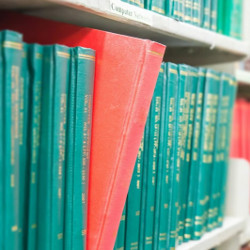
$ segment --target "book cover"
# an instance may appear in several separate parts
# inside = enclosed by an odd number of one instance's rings
[[[41,111],[42,85],[43,81],[43,74],[46,74],[43,71],[43,46],[36,44],[29,44],[28,57],[30,73],[30,87],[29,94],[30,102],[29,109],[29,128],[28,141],[29,145],[28,152],[29,160],[28,158],[29,180],[29,196],[27,232],[28,241],[27,242],[27,249],[35,249],[37,245],[37,232],[38,218],[37,214],[38,206],[37,208],[38,200],[38,172],[40,157],[40,145]]]
[[[147,178],[146,185],[142,188],[146,188],[145,214],[144,221],[145,219],[144,226],[144,249],[151,249],[153,245],[154,235],[154,217],[155,211],[156,191],[156,187],[158,167],[159,145],[160,127],[161,123],[162,105],[162,99],[164,79],[164,71],[161,67],[162,70],[160,70],[151,104],[149,116],[150,116],[149,128],[148,151],[148,161],[144,163],[147,170]]]
[[[95,89],[93,99],[93,117],[90,165],[89,201],[87,248],[94,249],[108,249],[114,246],[115,238],[125,201],[144,128],[150,104],[165,48],[166,47],[157,43],[98,30],[42,19],[5,11],[1,11],[0,20],[0,28],[7,26],[24,34],[25,41],[46,44],[57,43],[69,46],[80,46],[92,48],[96,51]],[[101,200],[97,197],[106,197]]]
[[[203,108],[202,110],[204,98],[205,80],[205,74],[206,70],[202,68],[198,68],[198,85],[197,87],[194,116],[194,123],[192,139],[192,146],[190,162],[190,169],[188,189],[187,205],[185,219],[185,223],[184,242],[191,240],[189,239],[194,239],[194,230],[195,208],[197,192],[197,187],[199,167],[199,154],[201,139],[200,141],[201,135],[202,126]]]
[[[21,240],[23,232],[20,232],[20,221],[21,223],[20,212],[22,209],[20,206],[20,195],[19,191],[20,185],[20,157],[19,134],[19,106],[20,108],[19,96],[21,76],[22,50],[23,46],[22,41],[22,34],[15,32],[7,30],[2,31],[2,47],[1,45],[3,60],[3,93],[3,141],[4,148],[3,157],[3,183],[4,187],[3,202],[3,214],[5,215],[2,222],[4,228],[2,237],[3,239],[3,248],[8,249],[23,249],[22,242]]]
[[[167,240],[169,236],[169,220],[170,216],[169,213],[169,209],[171,193],[172,181],[170,178],[170,167],[173,163],[173,142],[175,134],[175,129],[174,124],[175,120],[174,118],[176,113],[175,108],[177,92],[178,72],[178,65],[171,63],[166,63],[165,76],[166,74],[166,93],[165,116],[165,120],[164,125],[162,129],[163,133],[162,137],[163,141],[162,156],[162,173],[160,182],[161,182],[159,213],[158,230],[158,234],[155,234],[157,245],[155,246],[161,249],[166,248],[167,244]]]

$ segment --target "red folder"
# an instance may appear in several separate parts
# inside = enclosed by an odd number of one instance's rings
[[[0,29],[11,29],[23,33],[25,42],[37,42],[43,44],[59,43],[69,46],[79,46],[88,47],[96,50],[96,68],[94,92],[92,138],[89,183],[87,249],[94,250],[108,250],[113,248],[122,212],[129,186],[146,119],[165,48],[166,47],[154,42],[111,33],[103,31],[66,24],[9,12],[0,11]]]

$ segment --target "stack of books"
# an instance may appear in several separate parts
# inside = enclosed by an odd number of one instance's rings
[[[1,234],[0,241],[1,249],[63,249],[84,248],[86,241],[87,216],[86,218],[89,157],[91,136],[92,104],[94,76],[95,54],[94,50],[81,47],[70,48],[62,45],[50,45],[28,44],[22,42],[22,34],[7,30],[0,32],[1,47],[0,52],[0,134],[0,164],[1,168],[0,177],[0,216],[1,220],[0,229]]]
[[[143,137],[137,158],[131,183],[119,228],[115,249],[174,249],[177,245],[190,240],[200,239],[205,233],[222,225],[223,220],[225,191],[230,139],[232,112],[237,87],[234,77],[208,69],[191,67],[183,64],[163,63],[161,67]]]
[[[173,18],[177,20],[192,24],[196,26],[205,28],[226,35],[240,39],[242,38],[242,14],[243,0],[177,0],[121,0],[123,1],[146,9],[151,10],[160,14],[168,16]]]
[[[250,132],[249,128],[250,120],[250,104],[248,100],[244,99],[237,99],[236,102],[234,110],[233,122],[232,127],[232,134],[231,149],[230,156],[234,158],[242,158],[246,159],[250,162]]]

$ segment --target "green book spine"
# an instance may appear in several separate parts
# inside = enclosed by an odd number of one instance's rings
[[[178,20],[180,20],[180,9],[179,4],[180,6],[179,0],[172,0],[172,5],[171,14],[170,16],[175,19]]]
[[[173,15],[173,10],[174,0],[166,0],[166,10],[165,11],[167,16],[172,17]]]
[[[140,219],[141,198],[142,184],[142,172],[144,167],[143,162],[144,141],[144,137],[142,139],[137,157],[133,174],[127,198],[127,202],[126,235],[126,248],[129,249],[133,250],[138,249],[139,245],[139,241]]]
[[[3,218],[4,210],[4,168],[2,167],[0,170],[0,221],[2,221],[2,223],[0,223],[0,235],[4,235],[4,216]],[[0,121],[4,121],[3,118],[3,97],[4,99],[3,92],[3,70],[4,66],[1,66],[0,69]],[[3,122],[0,122],[0,166],[5,166],[4,165],[3,158],[4,157],[3,150],[4,150],[3,143]],[[3,65],[2,46],[0,46],[0,65]],[[3,237],[0,237],[0,249],[4,249],[4,241]],[[0,42],[2,45],[2,32],[0,32]]]
[[[231,17],[230,22],[231,22],[230,35],[231,36],[235,38],[240,39],[242,38],[242,16],[243,0],[233,0],[233,4]]]
[[[26,229],[28,217],[27,218],[28,202],[28,198],[27,194],[28,190],[28,184],[27,153],[27,138],[28,128],[27,130],[28,124],[28,112],[29,90],[29,80],[28,55],[28,45],[23,43],[21,77],[19,95],[19,128],[20,162],[20,167],[19,171],[20,179],[20,185],[19,189],[20,197],[20,222],[19,231],[21,235],[21,245],[27,247],[25,240],[26,240]]]
[[[69,86],[68,103],[68,112],[67,129],[66,158],[65,181],[65,215],[64,238],[64,249],[72,249],[72,242],[73,220],[73,175],[75,164],[74,165],[75,143],[74,144],[76,135],[75,132],[76,108],[76,90],[77,86],[76,67],[76,58],[72,48],[71,53],[71,71],[70,75],[71,77]]]
[[[218,102],[219,86],[218,82],[219,78],[218,74],[212,70],[207,70],[206,77],[206,85],[205,90],[203,112],[204,112],[203,116],[202,127],[203,127],[201,136],[202,138],[200,154],[201,156],[199,163],[199,178],[197,198],[196,205],[195,228],[195,233],[194,235],[195,239],[199,239],[204,233],[207,229],[208,205],[210,201],[210,195],[211,171],[213,164],[214,141],[215,135],[215,130],[217,114]]]
[[[51,208],[51,245],[52,249],[63,249],[63,240],[64,218],[64,199],[65,163],[65,157],[67,114],[67,108],[68,92],[70,73],[70,50],[67,46],[54,45],[54,62],[55,66],[54,71],[54,86],[53,109],[53,135],[52,140],[53,144],[52,167],[51,171],[52,175],[52,184],[51,197],[52,201]]]
[[[187,23],[192,23],[193,17],[193,0],[185,0],[184,3],[184,21]]]
[[[161,128],[161,139],[163,139],[162,146],[162,158],[161,162],[162,166],[162,171],[161,180],[157,180],[161,183],[161,190],[159,200],[160,200],[158,230],[158,234],[154,236],[158,243],[155,245],[155,249],[165,249],[167,245],[167,240],[169,236],[168,227],[169,229],[169,213],[170,193],[170,189],[172,184],[172,180],[170,178],[170,167],[173,163],[173,152],[174,128],[174,124],[175,106],[176,102],[175,100],[177,92],[178,73],[177,69],[177,65],[172,63],[167,63],[165,71],[166,91],[165,90],[166,99],[165,110],[163,106],[163,110],[165,115],[165,121]],[[164,90],[163,95],[164,97]]]
[[[223,128],[225,124],[223,126],[223,122],[225,115],[225,111],[227,118],[228,102],[228,88],[227,84],[223,84],[221,76],[217,82],[220,88],[217,117],[216,120],[215,133],[214,148],[213,157],[212,174],[210,190],[210,199],[209,203],[208,216],[207,231],[210,231],[217,227],[218,207],[217,209],[216,202],[217,196],[221,195],[216,187],[220,185],[220,181],[218,177],[221,166],[222,160],[223,162],[224,155],[223,151],[221,147],[221,143],[225,144],[225,140],[223,143],[221,140],[224,140],[224,135],[222,134],[224,129]]]
[[[73,172],[73,229],[72,250],[77,248],[84,249],[86,246],[87,218],[88,180],[91,137],[92,113],[93,96],[94,78],[95,54],[94,50],[79,47],[75,47],[75,51],[77,72],[76,95],[76,110],[75,133],[75,147],[74,162],[75,166]]]
[[[125,250],[126,248],[125,249],[126,232],[126,214],[127,206],[127,202],[126,202],[124,207],[120,223],[118,232],[117,236],[116,245],[116,249],[119,250]]]
[[[223,14],[224,12],[223,21],[223,34],[228,35],[229,37],[231,30],[231,20],[233,9],[233,1],[235,0],[226,0],[225,2],[224,0],[224,4],[223,8],[224,6]]]
[[[193,0],[192,11],[192,24],[196,25],[197,26],[201,26],[201,17],[202,19],[201,12],[201,1],[203,0]]]
[[[194,205],[196,200],[196,196],[198,177],[199,157],[200,141],[202,124],[203,108],[202,110],[203,104],[204,93],[205,85],[205,69],[199,67],[198,74],[198,84],[197,88],[194,115],[194,121],[192,139],[192,146],[190,162],[190,167],[188,188],[187,205],[185,219],[185,224],[184,241],[188,241],[193,238],[194,230],[194,223],[195,209]]]
[[[4,240],[4,249],[24,249],[21,245],[21,235],[19,231],[20,223],[20,195],[19,191],[20,183],[20,175],[19,171],[20,167],[20,163],[19,132],[19,96],[21,76],[22,50],[22,36],[18,33],[10,31],[2,31],[2,38],[3,72],[3,96],[4,94],[3,103],[3,142],[4,148],[3,161],[4,181],[3,214],[5,215],[3,219],[4,231],[2,236]]]
[[[195,106],[196,96],[198,81],[198,73],[197,69],[189,66],[188,70],[188,78],[186,90],[185,95],[186,104],[185,105],[185,125],[184,136],[186,137],[184,140],[185,146],[183,147],[185,151],[184,156],[184,162],[182,170],[181,179],[181,186],[185,188],[183,188],[181,194],[181,207],[180,220],[179,243],[184,242],[185,222],[187,207],[187,203],[188,189],[190,170],[190,165],[191,151],[193,134],[194,112]]]
[[[155,206],[155,202],[156,182],[158,167],[159,140],[160,129],[161,115],[161,109],[162,95],[164,76],[164,72],[160,72],[157,81],[154,93],[151,104],[150,117],[149,145],[148,150],[148,163],[147,168],[148,168],[147,172],[146,195],[145,218],[144,246],[144,249],[151,249],[153,245],[154,218]]]
[[[139,249],[143,249],[144,245],[144,241],[145,223],[145,213],[147,189],[147,185],[148,167],[148,159],[149,153],[148,155],[149,137],[150,119],[150,115],[149,115],[148,115],[144,131],[144,147],[143,164],[142,181],[142,185],[141,204],[140,214],[141,216],[140,223],[139,242]],[[149,114],[151,113],[151,110],[149,110]]]
[[[182,149],[183,143],[184,113],[185,97],[185,93],[187,78],[187,65],[178,65],[178,74],[179,74],[177,95],[176,100],[176,105],[175,103],[176,108],[175,121],[174,126],[176,127],[175,136],[173,144],[173,157],[174,159],[170,168],[170,176],[172,185],[172,189],[170,203],[170,218],[169,241],[166,245],[173,249],[176,245],[178,235],[179,223],[179,216],[181,208],[180,205],[180,191],[181,169],[183,162],[183,147]]]
[[[158,249],[159,229],[159,225],[161,217],[160,216],[160,208],[161,192],[163,181],[163,173],[164,169],[163,168],[163,156],[165,152],[164,148],[166,144],[165,124],[166,120],[165,121],[166,115],[165,117],[166,111],[166,96],[167,98],[166,89],[167,82],[166,79],[166,64],[162,63],[160,70],[160,75],[161,73],[163,77],[162,88],[162,96],[161,105],[160,124],[159,143],[158,160],[158,164],[156,176],[156,184],[155,205],[154,226],[153,245],[153,249]],[[166,234],[165,237],[166,239]]]
[[[221,34],[223,34],[223,27],[224,11],[224,2],[226,1],[222,0],[218,0],[218,2],[217,9],[218,7],[217,14],[217,32]]]
[[[136,6],[143,8],[144,8],[144,6],[145,6],[146,9],[146,6],[148,5],[144,5],[144,0],[128,0],[128,4],[129,3]]]
[[[40,150],[40,137],[41,115],[41,103],[42,87],[43,69],[42,71],[43,63],[43,47],[37,44],[30,44],[29,47],[29,51],[28,56],[30,72],[30,92],[29,125],[29,157],[28,161],[29,169],[29,189],[28,222],[27,233],[28,237],[27,248],[31,250],[36,248],[37,240],[37,229],[38,221],[37,212],[38,206],[37,208],[38,184],[38,171],[40,156],[39,152]]]
[[[211,18],[211,0],[203,0],[203,20],[202,25],[203,23],[202,27],[206,29],[210,29],[211,28],[210,24]]]
[[[231,136],[232,126],[233,110],[237,89],[237,84],[235,78],[232,77],[226,74],[222,74],[223,80],[223,84],[229,83],[229,106],[227,120],[227,125],[225,135],[226,139],[224,155],[225,157],[222,166],[220,174],[221,185],[219,187],[221,194],[219,198],[216,203],[217,203],[218,211],[218,226],[222,226],[224,214],[225,206],[225,201],[226,191],[227,179],[228,165],[229,155]]]
[[[163,0],[151,0],[150,7],[151,10],[160,14],[166,15],[166,2]]]
[[[185,81],[185,88],[184,101],[182,121],[183,122],[182,129],[181,148],[181,152],[180,159],[181,157],[180,170],[179,198],[178,225],[178,244],[181,244],[183,242],[184,228],[184,217],[185,219],[184,211],[184,207],[185,205],[183,204],[185,199],[184,196],[185,190],[184,192],[185,182],[185,174],[187,166],[185,158],[187,147],[188,124],[189,116],[190,102],[192,87],[191,75],[190,71],[190,67],[186,65],[183,65],[183,81]]]
[[[211,13],[210,28],[211,30],[216,32],[217,30],[217,26],[218,10],[218,1],[220,0],[212,0],[211,3]]]
[[[43,50],[43,69],[42,94],[41,117],[41,128],[40,155],[41,155],[40,159],[39,166],[43,166],[38,169],[38,174],[39,178],[38,185],[38,206],[37,245],[37,249],[42,250],[47,249],[51,249],[51,209],[52,201],[51,197],[52,185],[52,176],[51,172],[52,168],[52,157],[53,153],[52,148],[52,138],[53,116],[53,112],[54,78],[54,69],[53,50],[53,46],[45,46]]]

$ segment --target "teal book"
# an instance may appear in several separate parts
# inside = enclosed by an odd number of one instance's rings
[[[183,144],[184,114],[185,96],[185,92],[187,80],[188,68],[186,65],[178,65],[178,84],[177,95],[175,100],[176,102],[175,107],[176,105],[175,121],[174,125],[176,130],[175,133],[175,137],[173,143],[173,161],[170,167],[170,176],[172,188],[171,191],[169,219],[170,220],[169,227],[169,235],[167,245],[169,248],[173,248],[177,245],[179,226],[179,217],[181,209],[180,202],[180,192],[181,170],[183,162]]]
[[[231,18],[229,22],[231,22],[230,32],[230,36],[231,36],[238,39],[242,39],[242,24],[243,6],[243,0],[233,0],[233,5],[232,9]]]
[[[139,151],[137,157],[132,178],[127,198],[126,231],[126,240],[125,238],[127,250],[128,249],[139,249],[139,240],[140,224],[141,214],[140,216],[141,203],[142,181],[142,175],[144,166],[143,162],[144,150],[144,138],[142,138],[140,145]]]
[[[223,80],[223,84],[228,84],[229,82],[229,107],[227,115],[227,125],[225,135],[226,139],[225,140],[225,146],[224,157],[225,157],[221,168],[220,175],[221,184],[219,187],[221,194],[219,198],[216,203],[218,208],[218,216],[217,223],[218,221],[218,226],[222,226],[224,216],[225,208],[225,198],[226,194],[227,178],[228,167],[229,155],[231,136],[232,126],[233,112],[234,104],[236,96],[237,88],[237,83],[235,78],[229,75],[225,74],[222,75]]]
[[[128,0],[127,2],[133,5],[143,8],[145,7],[145,9],[147,5],[144,5],[144,0]]]
[[[180,229],[179,232],[179,243],[184,241],[185,226],[185,222],[187,207],[188,188],[189,183],[191,154],[192,143],[193,133],[194,117],[194,113],[196,102],[196,97],[198,81],[198,69],[189,66],[188,71],[188,78],[186,90],[185,95],[185,100],[186,102],[184,111],[185,111],[185,130],[184,136],[186,137],[184,140],[185,145],[183,146],[184,150],[184,160],[181,177],[181,185],[182,187],[181,198]]]
[[[3,221],[4,207],[4,176],[3,167],[0,170],[0,221],[4,222]],[[3,114],[4,116],[3,107],[3,97],[4,99],[3,92],[3,66],[1,66],[0,69],[0,115],[0,120],[3,121]],[[3,157],[4,153],[3,152],[4,148],[3,133],[3,122],[0,122],[0,166],[3,166]],[[0,65],[3,65],[2,46],[0,46]],[[4,231],[4,223],[0,223],[0,235],[3,235]],[[3,237],[0,237],[0,248],[3,249],[4,249],[4,241]],[[0,44],[2,44],[2,32],[0,32]]]
[[[180,12],[180,4],[179,0],[173,0],[172,3],[171,14],[170,16],[175,19],[177,20],[181,20],[180,15],[181,17]]]
[[[144,242],[145,222],[145,217],[147,190],[147,186],[148,166],[148,160],[149,155],[148,153],[149,145],[149,141],[150,121],[150,115],[149,115],[148,115],[144,131],[144,136],[143,134],[144,140],[144,149],[143,162],[142,181],[141,201],[141,206],[140,213],[141,217],[140,222],[139,241],[139,249],[143,249],[144,247]],[[151,110],[149,110],[149,114],[151,113]]]
[[[22,52],[23,47],[21,34],[11,31],[5,30],[7,31],[2,31],[2,42],[1,46],[3,59],[3,113],[3,143],[4,147],[3,158],[3,179],[4,183],[3,204],[3,211],[4,217],[2,222],[4,229],[3,235],[2,236],[4,249],[23,249],[22,242],[22,235],[20,232],[20,224],[21,220],[20,215],[20,194],[19,190],[20,186],[20,156],[19,133],[19,106],[20,108],[19,96],[21,76]]]
[[[160,184],[160,197],[158,198],[160,203],[159,206],[159,210],[158,223],[158,228],[157,226],[158,231],[155,235],[155,240],[158,244],[154,244],[154,249],[166,249],[167,244],[167,240],[169,236],[169,209],[172,181],[170,178],[170,167],[173,163],[173,142],[175,134],[175,129],[174,125],[175,119],[175,110],[177,90],[178,74],[177,65],[172,63],[166,63],[165,76],[165,83],[166,87],[165,94],[165,107],[162,108],[165,114],[165,122],[161,124],[161,137],[162,144],[160,144],[160,154],[162,154],[161,158],[162,170],[161,179],[158,180],[158,186]],[[163,93],[164,96],[164,90]]]
[[[124,206],[124,207],[118,231],[116,242],[116,250],[125,250],[126,248],[125,249],[126,233],[126,223],[127,219],[126,218],[127,203],[127,201]]]
[[[92,115],[94,80],[95,58],[95,53],[93,50],[80,47],[76,47],[74,51],[76,59],[76,91],[75,136],[73,178],[73,206],[72,213],[73,211],[72,250],[77,248],[84,249],[86,246],[87,218],[88,184],[90,154],[91,138]]]
[[[166,15],[166,1],[164,0],[151,0],[150,3],[150,10],[151,10],[160,14],[165,15]]]
[[[192,12],[193,8],[193,0],[184,0],[184,17],[183,21],[187,23],[192,23],[193,17],[193,10]]]
[[[226,36],[230,36],[232,23],[231,24],[232,19],[231,21],[233,10],[233,6],[234,0],[226,0],[225,2],[224,0],[223,9],[224,13],[223,18],[223,34],[228,35]]]
[[[160,215],[161,197],[161,191],[164,180],[163,181],[164,175],[165,166],[163,164],[163,157],[165,153],[164,149],[166,145],[167,141],[167,137],[165,132],[166,114],[166,101],[167,95],[166,91],[167,86],[166,75],[166,64],[162,63],[159,74],[163,74],[162,91],[161,109],[160,120],[159,145],[158,156],[158,164],[156,176],[156,183],[155,204],[155,208],[154,221],[153,228],[154,226],[153,245],[153,249],[158,249],[159,229],[159,224],[161,219]],[[166,234],[165,237],[166,239]]]
[[[149,132],[148,151],[147,173],[146,192],[145,212],[144,237],[144,249],[151,249],[153,245],[154,235],[154,224],[155,204],[156,182],[158,167],[159,142],[160,129],[161,115],[161,109],[163,84],[164,80],[164,72],[160,71],[157,81],[153,96],[151,103],[150,116]]]
[[[29,120],[28,153],[29,157],[28,161],[29,177],[29,196],[28,211],[28,215],[27,222],[28,220],[27,233],[28,238],[27,245],[27,249],[31,250],[36,248],[37,244],[37,233],[38,217],[37,213],[38,207],[37,208],[38,198],[38,172],[40,157],[40,144],[41,110],[41,106],[43,74],[43,46],[36,44],[29,44],[29,50],[28,57],[30,72],[30,94]]]
[[[211,12],[210,16],[211,20],[210,21],[210,28],[211,30],[216,32],[217,30],[217,26],[218,10],[218,1],[220,0],[211,0],[211,5],[210,9],[211,7],[210,14]]]
[[[219,75],[214,71],[209,69],[206,74],[206,82],[204,98],[203,109],[203,114],[202,127],[200,151],[199,172],[199,178],[196,206],[195,227],[194,238],[198,239],[205,233],[207,229],[208,207],[210,201],[210,197],[211,171],[213,165],[214,159],[214,154],[213,156],[214,148],[215,130],[218,108],[219,92],[220,86],[218,83],[219,79]]]
[[[200,149],[202,124],[203,110],[204,93],[205,87],[205,76],[206,70],[202,68],[198,68],[198,83],[196,95],[194,114],[193,130],[192,139],[192,147],[191,151],[190,158],[189,182],[187,188],[188,189],[187,204],[185,218],[185,223],[184,240],[185,242],[194,239],[194,228],[195,208],[197,192],[197,188],[199,168],[199,151]],[[194,79],[195,82],[195,76]]]
[[[174,0],[166,0],[165,11],[167,16],[172,17],[173,15]]]
[[[202,0],[193,0],[192,9],[192,24],[193,24],[199,27],[201,26],[202,15],[201,14],[202,10],[202,6],[201,4]]]
[[[213,0],[203,0],[203,6],[202,27],[206,29],[210,29],[211,28],[210,24],[211,18],[211,1]]]
[[[37,242],[37,250],[51,249],[51,240],[52,236],[51,225],[52,220],[51,213],[52,200],[51,196],[52,188],[52,161],[53,149],[52,144],[53,116],[53,112],[54,80],[54,50],[53,46],[45,46],[43,52],[43,82],[42,87],[41,122],[41,128],[40,155],[44,156],[40,158],[39,166],[44,166],[38,169],[39,182],[38,183],[38,209]]]
[[[52,114],[53,114],[53,118],[52,143],[52,166],[51,170],[52,178],[51,186],[52,184],[51,197],[51,245],[52,249],[62,249],[64,240],[63,236],[64,224],[64,204],[65,190],[64,186],[65,178],[65,159],[66,137],[67,115],[67,110],[68,92],[70,76],[70,48],[60,45],[54,45],[54,90]]]
[[[221,34],[223,34],[224,25],[223,21],[224,23],[224,9],[225,1],[223,0],[218,0],[217,11],[217,32]]]
[[[71,69],[70,76],[71,76],[69,85],[68,100],[68,108],[67,130],[66,141],[67,139],[66,148],[66,158],[65,181],[65,215],[64,238],[64,249],[72,249],[72,245],[73,217],[73,176],[75,164],[74,165],[75,144],[75,140],[76,134],[75,130],[76,110],[76,98],[77,80],[76,73],[77,75],[76,66],[76,62],[77,58],[72,48],[71,53]]]
[[[20,195],[20,222],[19,231],[21,235],[21,245],[26,248],[26,244],[25,240],[26,238],[26,230],[27,220],[28,198],[27,194],[28,190],[28,183],[27,152],[27,143],[28,123],[29,87],[29,78],[28,53],[28,45],[23,43],[22,63],[20,84],[19,97],[19,128],[20,162],[20,166],[19,170],[20,180],[20,185],[19,189]]]

